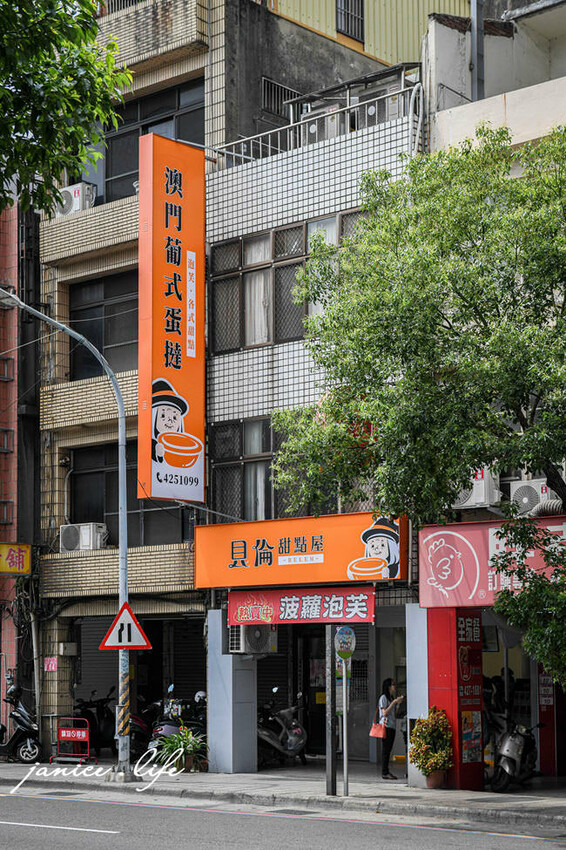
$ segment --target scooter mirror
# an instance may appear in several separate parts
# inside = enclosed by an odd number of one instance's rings
[[[169,685],[168,690],[167,688],[168,693],[172,693],[174,690],[174,685],[173,683]]]
[[[92,700],[95,696],[97,694],[97,690],[95,689],[91,691],[90,699]]]
[[[108,692],[107,696],[109,696],[116,690],[116,686],[114,685],[113,685]]]
[[[297,694],[297,700],[300,700],[302,698],[303,694],[300,690]]]
[[[276,694],[278,692],[279,688],[276,686],[272,688],[272,693]]]

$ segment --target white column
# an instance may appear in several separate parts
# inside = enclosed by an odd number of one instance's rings
[[[217,773],[257,772],[257,667],[255,659],[241,655],[228,653],[228,631],[225,612],[218,609],[208,611],[207,684],[209,766],[209,771]]]
[[[417,604],[408,604],[405,606],[406,620],[407,683],[407,730],[409,735],[412,720],[428,716],[428,656],[427,633],[427,610],[422,608]],[[408,785],[418,787],[426,787],[425,778],[419,770],[409,763],[408,768]]]

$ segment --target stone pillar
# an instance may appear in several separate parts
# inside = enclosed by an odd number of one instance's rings
[[[208,721],[209,771],[217,773],[248,773],[257,771],[257,669],[256,660],[247,656],[228,653],[227,641],[228,631],[225,612],[218,609],[208,611],[207,685]]]
[[[51,755],[56,743],[56,737],[57,717],[73,715],[72,676],[72,668],[73,658],[59,655],[59,644],[69,640],[68,633],[69,620],[65,618],[56,618],[45,622],[41,643],[40,664],[43,664],[43,657],[57,657],[57,670],[48,672],[41,671],[42,680],[41,723],[40,727],[44,753],[47,756]]]

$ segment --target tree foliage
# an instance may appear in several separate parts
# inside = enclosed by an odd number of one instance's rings
[[[540,521],[525,517],[506,520],[498,532],[498,537],[507,543],[503,552],[492,559],[492,564],[501,572],[515,577],[521,585],[520,589],[506,589],[499,593],[494,606],[496,611],[504,616],[510,624],[524,631],[523,645],[526,652],[542,664],[546,672],[566,689],[566,591],[566,541],[562,536],[540,525]]]
[[[80,171],[86,162],[95,162],[99,155],[92,150],[103,138],[103,126],[109,124],[116,126],[115,103],[122,100],[121,90],[132,79],[128,73],[115,67],[117,47],[113,42],[102,48],[96,44],[97,25],[95,15],[97,4],[92,0],[0,0],[0,157],[0,212],[13,203],[15,192],[24,208],[31,206],[51,212],[59,198],[56,183],[65,168],[72,173]]]
[[[529,472],[543,471],[550,485],[565,502],[566,487],[559,472],[566,443],[565,295],[566,273],[566,130],[558,128],[540,142],[514,151],[508,130],[483,128],[461,147],[407,160],[404,178],[393,182],[387,174],[366,173],[362,182],[363,215],[354,234],[336,247],[318,241],[297,287],[297,298],[322,304],[323,312],[307,321],[306,346],[323,378],[319,405],[275,414],[275,424],[286,438],[275,465],[276,484],[291,493],[293,507],[322,503],[339,489],[346,501],[359,495],[360,484],[371,488],[376,508],[394,513],[408,512],[416,521],[442,519],[477,468],[522,468]]]

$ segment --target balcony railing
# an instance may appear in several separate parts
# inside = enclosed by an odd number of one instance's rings
[[[354,132],[407,118],[410,118],[408,147],[409,153],[413,152],[413,133],[415,126],[419,134],[422,123],[422,86],[417,85],[340,108],[313,111],[303,117],[301,121],[218,147],[216,151],[216,169],[221,170],[297,149],[304,148],[316,143],[348,135]],[[416,147],[420,146],[417,138]]]

